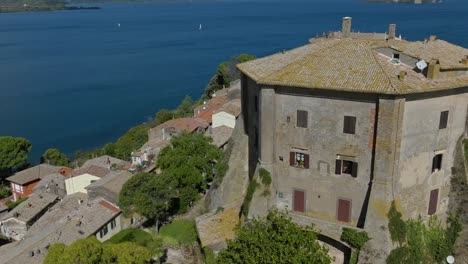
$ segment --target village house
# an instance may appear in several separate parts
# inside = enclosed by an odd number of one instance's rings
[[[65,186],[67,195],[73,194],[79,192],[86,193],[86,187],[104,177],[112,171],[117,170],[126,170],[130,168],[130,163],[119,159],[105,155],[100,157],[99,157],[86,161],[81,168],[73,170],[71,174],[65,181]]]
[[[10,182],[11,190],[13,194],[13,201],[16,201],[21,198],[26,197],[33,193],[33,189],[40,180],[44,177],[50,174],[58,173],[64,176],[70,175],[71,169],[64,167],[58,166],[54,166],[47,164],[42,164],[26,169],[16,173],[12,176],[8,177],[6,180]]]
[[[0,263],[5,264],[41,264],[47,254],[47,250],[52,244],[61,243],[68,245],[79,239],[94,236],[101,241],[105,241],[121,230],[120,222],[121,211],[117,206],[101,198],[90,201],[85,193],[77,193],[67,196],[61,201],[52,206],[38,221],[31,226],[21,241],[7,244],[0,247]]]
[[[225,126],[230,128],[234,128],[236,123],[236,120],[240,114],[241,110],[241,103],[240,99],[234,99],[227,102],[217,109],[218,110],[213,111],[212,118],[212,128],[215,128],[221,126]]]
[[[444,216],[447,210],[455,150],[460,147],[457,143],[467,130],[468,86],[468,50],[432,36],[424,41],[407,41],[396,36],[396,26],[391,24],[387,33],[356,33],[351,31],[351,18],[347,17],[342,20],[342,30],[311,39],[308,45],[237,65],[242,74],[242,110],[246,132],[249,137],[249,169],[252,176],[260,166],[271,172],[273,180],[272,196],[269,205],[289,210],[296,221],[302,223],[316,223],[325,234],[338,239],[343,226],[368,230],[372,239],[370,243],[385,251],[380,256],[386,256],[392,247],[387,232],[381,232],[387,225],[386,213],[392,201],[396,201],[405,218],[427,217],[433,215]]]
[[[1,233],[4,237],[12,239],[17,241],[22,240],[29,227],[33,224],[47,211],[47,209],[57,202],[58,196],[51,194],[31,194],[28,199],[17,206],[7,214],[0,218],[0,229]]]
[[[228,101],[227,95],[223,95],[221,96],[215,97],[208,101],[204,101],[203,104],[194,108],[194,116],[195,118],[199,118],[205,121],[210,124],[212,123],[212,117],[213,113],[217,110],[224,104]]]

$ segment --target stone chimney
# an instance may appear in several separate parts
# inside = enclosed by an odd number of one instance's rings
[[[440,64],[439,60],[435,59],[432,59],[429,64],[428,70],[427,73],[427,78],[431,79],[433,80],[438,78],[439,77],[440,69]]]
[[[468,65],[468,55],[465,55],[461,62],[462,64],[467,65]]]
[[[351,26],[352,18],[350,17],[344,17],[342,20],[342,36],[346,38],[351,36]]]
[[[436,35],[432,35],[429,37],[429,41],[433,41],[437,40],[437,36]]]
[[[396,24],[390,24],[389,27],[388,35],[388,39],[395,39],[396,35]]]
[[[401,71],[398,76],[398,79],[402,81],[405,80],[406,76],[407,76],[407,72],[405,71]]]

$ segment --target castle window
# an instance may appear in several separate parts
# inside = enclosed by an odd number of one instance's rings
[[[297,127],[307,128],[308,124],[308,112],[306,111],[301,110],[297,110]]]
[[[442,161],[443,157],[443,154],[437,154],[433,157],[432,168],[432,173],[437,172],[440,170],[441,170]]]
[[[302,168],[306,168],[305,169],[309,168],[309,155],[307,154],[302,153],[298,152],[290,152],[290,166]]]
[[[439,129],[443,129],[447,128],[448,120],[449,111],[444,111],[440,113],[440,116]]]
[[[393,53],[392,55],[392,59],[396,60],[400,60],[400,54],[398,53]]]
[[[338,175],[349,175],[355,178],[357,177],[358,171],[358,163],[349,159],[346,157],[338,156],[336,160],[335,167],[335,174]]]
[[[356,117],[352,116],[344,116],[343,133],[348,134],[355,134],[356,122]]]

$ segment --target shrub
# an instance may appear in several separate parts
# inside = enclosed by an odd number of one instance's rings
[[[15,208],[17,206],[23,202],[27,200],[27,197],[22,197],[24,198],[21,198],[14,202],[12,201],[7,202],[6,204],[9,210],[11,210]]]
[[[249,211],[250,203],[253,197],[253,195],[258,185],[258,184],[254,179],[250,181],[244,201],[241,208],[241,211],[244,216],[247,216]]]
[[[272,178],[270,172],[263,168],[262,167],[259,171],[259,176],[263,185],[265,186],[269,186],[271,184],[272,180]]]
[[[5,186],[4,185],[0,185],[0,199],[2,199],[10,196],[11,194],[10,190]]]
[[[356,249],[360,250],[370,238],[368,236],[367,232],[363,231],[358,231],[354,229],[347,228],[343,228],[342,234],[341,236],[341,240],[346,242],[351,246]]]
[[[215,255],[212,249],[208,247],[204,247],[203,250],[205,262],[205,264],[216,264],[216,260]]]

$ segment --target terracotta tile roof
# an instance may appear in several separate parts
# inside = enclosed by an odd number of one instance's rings
[[[215,111],[214,112],[215,114],[223,111],[237,117],[240,115],[241,111],[241,100],[239,99],[234,99],[229,101],[228,101]]]
[[[190,133],[195,131],[196,129],[201,128],[206,129],[209,125],[207,122],[201,119],[196,118],[192,118],[186,117],[188,118],[181,118],[170,120],[156,127],[151,129],[152,130],[161,130],[164,128],[173,128],[178,132],[184,131]]]
[[[98,199],[91,201],[87,200],[87,195],[82,193],[78,193],[69,195],[49,209],[28,231],[22,241],[11,243],[0,247],[0,263],[11,264],[19,264],[26,263],[31,264],[42,263],[47,252],[47,247],[55,243],[62,243],[69,245],[74,241],[78,239],[87,237],[94,234],[103,226],[120,214],[120,209],[118,212],[101,204],[104,199]],[[29,255],[30,252],[35,252],[34,257]],[[83,203],[77,203],[80,199]]]
[[[322,38],[314,39],[312,43],[292,50],[237,65],[238,69],[258,83],[264,85],[291,86],[305,88],[314,88],[365,93],[394,94],[404,94],[461,87],[468,86],[468,74],[455,77],[434,80],[426,78],[423,74],[413,70],[415,64],[411,67],[402,64],[396,65],[389,63],[389,59],[378,53],[375,49],[386,47],[394,49],[420,60],[424,59],[428,62],[433,58],[439,59],[442,69],[458,69],[463,68],[468,70],[468,66],[459,62],[468,54],[468,50],[441,40],[434,40],[426,42],[410,42],[403,40],[397,40],[387,41],[383,39],[363,38]],[[398,75],[401,70],[407,71],[408,75],[404,80],[399,80]]]
[[[57,200],[58,196],[52,194],[44,193],[42,194],[34,194],[30,195],[28,199],[20,204],[7,214],[3,216],[0,220],[6,220],[10,218],[14,218],[18,220],[27,224],[32,220],[45,209],[52,204]]]
[[[109,169],[101,167],[94,165],[89,165],[91,166],[84,167],[77,169],[73,170],[72,174],[71,172],[71,177],[74,177],[79,176],[85,174],[89,174],[101,178],[107,175],[110,171]]]
[[[199,118],[203,120],[204,120],[210,124],[212,123],[212,116],[214,112],[227,102],[227,97],[228,96],[224,95],[222,96],[216,97],[207,102],[207,103],[197,107],[194,111],[196,113],[195,117]]]
[[[16,173],[12,176],[8,177],[6,180],[22,185],[26,184],[33,181],[40,179],[45,176],[50,174],[57,173],[63,169],[65,167],[54,166],[46,164],[41,164],[21,171]]]
[[[120,209],[114,205],[110,203],[105,200],[102,200],[98,203],[102,206],[115,212],[120,212]]]
[[[104,155],[99,157],[91,159],[85,162],[82,167],[87,167],[93,165],[104,168],[109,168],[109,164],[111,166],[115,164],[116,166],[121,167],[125,169],[129,169],[130,163],[126,161],[115,158],[107,155]]]
[[[232,135],[234,129],[223,125],[224,126],[220,126],[213,128],[211,128],[211,131],[207,131],[205,135],[210,137],[214,140],[213,141],[212,143],[218,147],[222,147],[223,146],[228,142]]]

